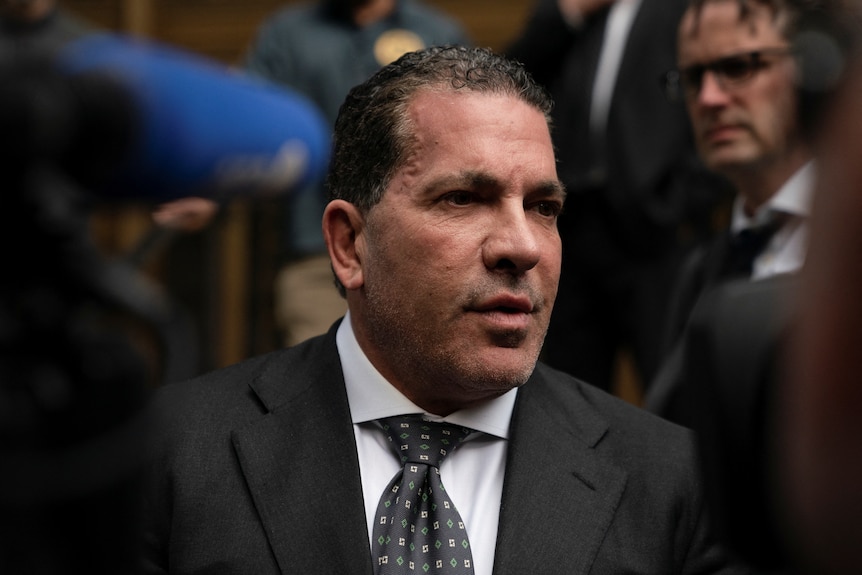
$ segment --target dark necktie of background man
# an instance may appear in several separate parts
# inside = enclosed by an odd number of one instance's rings
[[[754,262],[757,258],[766,248],[770,240],[782,225],[783,219],[777,215],[764,224],[741,230],[730,237],[728,251],[721,274],[721,279],[747,278],[751,277]]]
[[[424,421],[419,415],[395,417],[379,420],[390,439],[404,467],[393,479],[382,494],[373,531],[372,549],[375,575],[388,575],[422,573],[473,575],[472,556],[464,522],[445,491],[439,474],[439,465],[472,430],[447,423]]]

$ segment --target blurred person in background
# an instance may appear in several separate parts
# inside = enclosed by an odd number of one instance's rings
[[[645,400],[647,408],[697,431],[708,502],[718,534],[734,551],[764,572],[833,573],[836,566],[854,563],[849,543],[858,540],[859,530],[848,516],[858,509],[858,499],[846,482],[856,475],[858,439],[845,411],[859,408],[841,373],[852,361],[831,343],[851,334],[852,303],[841,296],[852,292],[855,266],[845,260],[836,274],[836,259],[856,241],[848,231],[854,202],[844,203],[858,191],[850,142],[859,134],[853,91],[843,92],[843,83],[857,71],[846,64],[858,49],[860,24],[858,9],[841,0],[693,0],[680,26],[680,66],[665,77],[670,96],[684,99],[692,116],[699,150],[708,166],[726,175],[738,188],[729,231],[696,253],[681,277],[679,343]],[[831,244],[818,239],[816,251],[808,248],[814,221]],[[839,472],[826,461],[843,452]],[[830,222],[845,230],[834,236]],[[826,277],[847,281],[823,283]]]
[[[682,364],[685,353],[685,326],[697,301],[714,286],[739,278],[758,280],[799,271],[805,261],[809,214],[816,174],[813,149],[802,125],[800,93],[798,89],[799,63],[794,56],[794,44],[805,22],[826,17],[822,4],[803,0],[692,0],[679,28],[678,64],[665,78],[669,98],[683,100],[691,118],[699,154],[707,166],[732,182],[736,193],[728,229],[692,253],[679,275],[667,329],[675,343],[645,398],[646,408],[683,425],[692,425],[694,415],[687,396]]]

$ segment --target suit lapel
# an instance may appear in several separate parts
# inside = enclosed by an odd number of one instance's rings
[[[519,392],[513,423],[502,502],[495,561],[494,575],[532,573],[587,573],[610,525],[626,482],[626,473],[601,459],[593,449],[607,431],[607,426],[585,401],[575,385],[553,391],[541,380],[548,372],[538,372]],[[535,563],[535,551],[541,548],[542,562]],[[563,397],[558,394],[580,397]]]
[[[306,356],[299,360],[294,350],[278,355],[251,386],[269,411],[264,417],[250,426],[233,432],[232,439],[241,469],[282,573],[371,573],[371,562],[358,461],[347,399],[332,330],[327,336],[301,348]],[[325,375],[319,375],[319,365],[333,366]],[[306,370],[308,366],[315,366],[317,370]]]

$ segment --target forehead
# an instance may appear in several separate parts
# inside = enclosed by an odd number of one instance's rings
[[[514,95],[448,90],[424,90],[413,97],[406,113],[411,140],[404,163],[395,173],[390,189],[416,190],[436,186],[435,182],[446,181],[469,174],[496,181],[509,190],[558,185],[555,158],[548,125],[543,113]]]
[[[462,90],[442,86],[418,91],[410,102],[406,113],[416,141],[427,140],[429,135],[448,136],[456,132],[462,137],[478,140],[485,136],[496,138],[537,138],[550,140],[550,132],[547,120],[542,112],[519,98],[511,94]]]
[[[707,58],[716,58],[743,51],[783,45],[786,41],[784,36],[781,17],[776,17],[774,12],[768,6],[755,2],[750,3],[750,9],[744,18],[737,0],[709,0],[699,8],[689,8],[684,15],[679,28],[679,58],[681,62],[698,61]]]

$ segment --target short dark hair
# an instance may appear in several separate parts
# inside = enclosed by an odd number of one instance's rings
[[[739,10],[741,20],[745,20],[751,16],[754,5],[764,7],[771,11],[774,19],[782,19],[781,30],[787,40],[793,42],[800,33],[815,26],[823,28],[829,33],[839,38],[842,42],[849,40],[848,34],[853,35],[855,26],[851,25],[852,13],[857,12],[853,7],[854,0],[735,0]],[[690,0],[689,7],[694,10],[696,15],[700,12],[704,5],[717,0]]]
[[[414,135],[407,111],[414,96],[424,90],[464,91],[515,96],[541,112],[550,126],[551,99],[545,89],[536,83],[522,65],[484,48],[457,46],[436,46],[405,54],[350,91],[340,109],[335,125],[332,157],[327,178],[330,199],[344,199],[365,212],[379,202],[394,173],[405,162],[412,150]]]
[[[752,14],[754,6],[761,6],[766,8],[773,14],[773,18],[777,19],[780,17],[786,18],[782,31],[787,39],[792,39],[793,26],[799,21],[803,5],[816,3],[804,0],[798,2],[791,0],[735,0],[739,10],[740,20],[744,21],[748,19]],[[705,5],[718,0],[690,0],[689,5],[689,9],[693,10],[696,17],[696,21],[699,21],[699,15]]]

